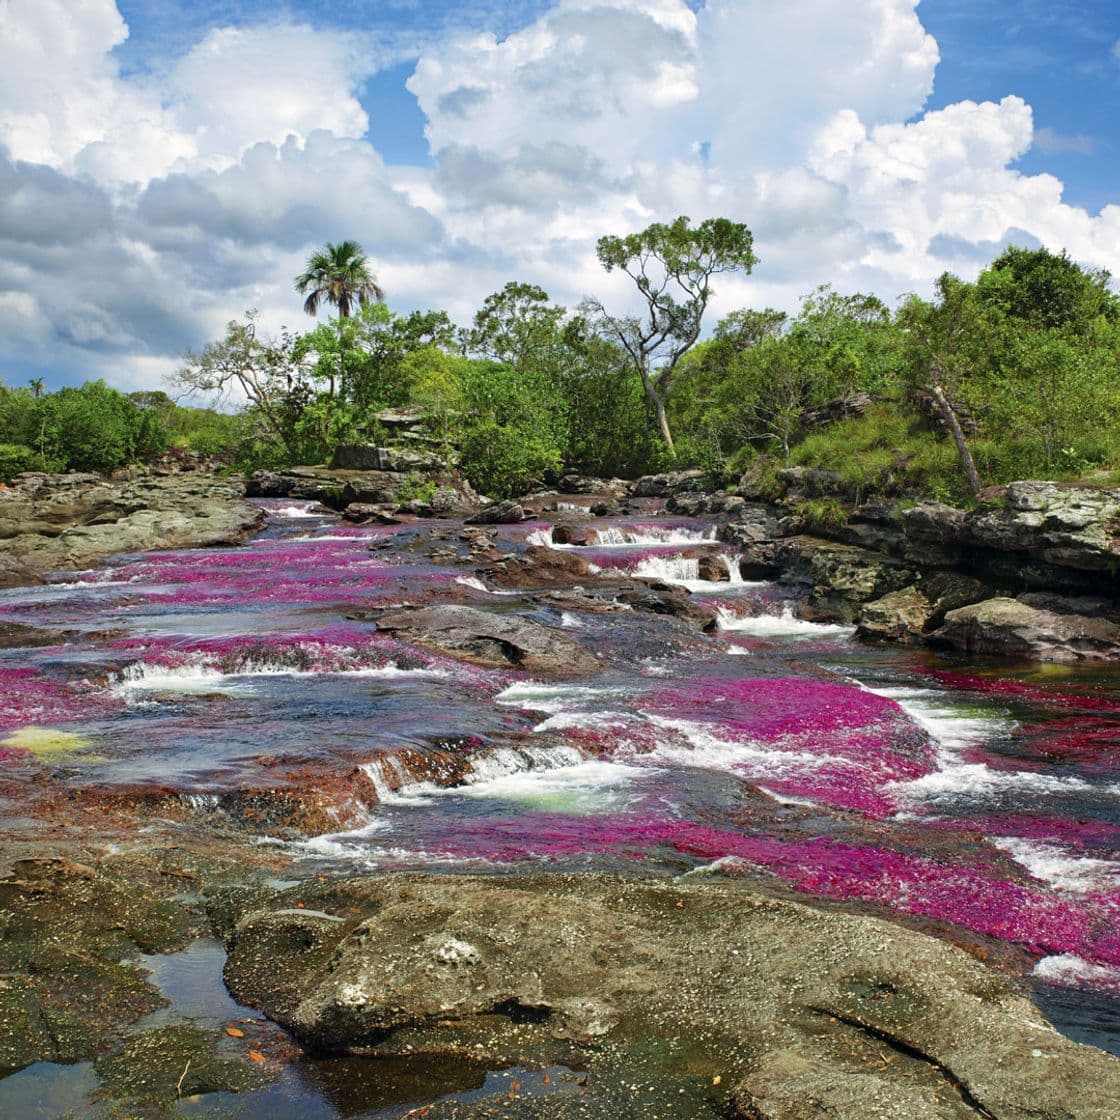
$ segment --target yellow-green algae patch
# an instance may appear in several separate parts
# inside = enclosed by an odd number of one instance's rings
[[[92,746],[92,741],[85,736],[52,728],[28,726],[15,731],[2,741],[2,746],[28,752],[37,758],[48,760],[76,755],[86,751]],[[85,755],[85,761],[97,761],[97,756]]]

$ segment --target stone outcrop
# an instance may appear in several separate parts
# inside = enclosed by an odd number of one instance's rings
[[[395,460],[397,465],[392,469],[351,470],[322,467],[294,467],[281,471],[257,471],[248,478],[246,491],[249,497],[315,500],[334,511],[341,511],[354,504],[396,509],[407,497],[416,479],[410,478],[403,460]],[[450,517],[469,514],[479,508],[480,498],[467,483],[453,472],[438,470],[431,474],[430,481],[435,484],[432,497],[417,506],[425,516]]]
[[[633,493],[638,498],[667,497],[672,494],[691,493],[701,494],[705,491],[705,474],[699,470],[685,470],[661,474],[644,476],[635,481]]]
[[[331,469],[406,473],[411,472],[431,472],[446,469],[446,463],[436,455],[408,449],[380,447],[368,444],[340,444],[335,450],[330,463]]]
[[[94,474],[23,475],[10,487],[0,491],[0,586],[13,586],[35,582],[40,575],[51,571],[85,569],[113,554],[187,547],[205,547],[240,544],[265,525],[265,512],[244,500],[244,483],[201,472],[184,473],[134,470],[117,482]]]
[[[480,1054],[496,1066],[563,1062],[588,1068],[580,1115],[632,1115],[634,1085],[649,1093],[650,1116],[730,1115],[791,1120],[829,1115],[840,1120],[885,1116],[921,1120],[1112,1120],[1120,1093],[1120,1060],[1060,1037],[1012,982],[958,948],[880,920],[821,910],[730,885],[627,880],[602,874],[504,879],[403,875],[307,886],[226,910],[228,987],[238,1000],[265,1011],[312,1051]],[[573,1116],[562,1109],[531,1115]],[[475,1115],[461,1104],[453,1116]]]
[[[799,594],[802,615],[813,620],[851,622],[856,619],[863,604],[905,587],[915,581],[916,573],[898,560],[885,555],[815,537],[795,536],[775,541],[764,541],[746,548],[742,556],[742,573],[745,578],[779,578]]]
[[[442,605],[414,610],[395,611],[380,615],[377,620],[378,628],[427,648],[436,649],[458,659],[485,666],[519,669],[552,677],[565,677],[596,671],[599,667],[598,661],[580,645],[564,633],[516,615],[499,615],[468,606]]]
[[[466,519],[467,524],[516,524],[526,520],[525,510],[518,502],[507,499],[487,505]]]
[[[1096,574],[1120,571],[1120,491],[1046,482],[1025,481],[1008,484],[995,502],[967,512],[937,503],[922,503],[902,513],[903,547],[909,556],[926,557],[944,565],[993,572],[1023,586],[1049,587],[1056,590],[1092,587]]]
[[[1043,596],[1044,605],[1032,605],[1031,595],[1015,599],[1003,597],[985,600],[947,613],[943,625],[932,633],[931,640],[936,644],[974,654],[996,654],[1040,661],[1065,662],[1088,660],[1120,661],[1120,622],[1105,616],[1106,604]]]

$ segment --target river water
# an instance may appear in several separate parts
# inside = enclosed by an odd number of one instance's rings
[[[0,592],[0,618],[68,632],[65,644],[0,652],[0,762],[11,777],[48,778],[60,788],[160,786],[175,792],[189,813],[219,825],[218,794],[259,785],[276,760],[343,771],[361,766],[382,797],[376,809],[338,814],[345,827],[308,838],[262,833],[245,840],[291,858],[295,875],[406,868],[517,873],[545,868],[744,876],[833,904],[891,913],[948,937],[1008,946],[1051,1016],[1069,1034],[1120,1053],[1120,677],[1115,670],[980,662],[857,644],[850,628],[800,621],[772,584],[700,581],[696,560],[681,555],[715,534],[711,523],[657,517],[599,522],[600,543],[577,551],[601,570],[655,577],[686,586],[720,624],[710,636],[638,610],[590,614],[489,587],[469,567],[436,565],[408,545],[433,526],[346,528],[299,502],[266,502],[269,529],[244,548],[146,554],[41,587]],[[389,638],[348,615],[376,607],[449,600],[520,613],[562,628],[599,657],[605,669],[594,677],[561,683],[468,666]],[[450,789],[416,768],[416,757],[452,751],[461,761]],[[552,544],[548,522],[501,528],[503,548]],[[19,835],[19,806],[7,803],[6,835]]]

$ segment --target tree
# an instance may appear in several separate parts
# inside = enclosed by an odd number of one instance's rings
[[[216,394],[219,399],[244,397],[268,434],[283,445],[289,463],[298,461],[299,451],[295,427],[312,394],[297,346],[299,341],[286,333],[277,340],[258,337],[255,312],[248,312],[244,322],[231,321],[222,340],[210,343],[198,354],[188,351],[175,381],[188,391]]]
[[[970,372],[966,342],[976,340],[984,325],[976,314],[972,287],[946,272],[938,280],[939,303],[930,304],[914,296],[900,309],[899,320],[907,334],[911,355],[911,368],[916,387],[929,393],[946,428],[952,437],[972,495],[978,498],[982,489],[982,482],[950,394],[961,379]]]
[[[385,293],[378,283],[364,252],[358,242],[347,240],[336,244],[329,242],[309,257],[306,270],[294,280],[296,289],[300,294],[307,294],[303,309],[310,315],[315,316],[322,298],[336,307],[341,318],[348,318],[356,306],[364,306],[371,301],[382,302]]]
[[[465,334],[467,352],[509,364],[516,369],[523,369],[531,362],[538,362],[556,350],[565,313],[564,308],[550,304],[548,294],[538,286],[519,282],[508,282],[502,290],[487,297],[474,318],[473,329]]]
[[[655,412],[659,430],[666,447],[673,452],[673,440],[665,410],[683,357],[700,337],[703,316],[712,293],[712,276],[731,271],[750,272],[756,262],[751,231],[744,225],[722,218],[705,220],[693,229],[687,216],[680,216],[670,224],[654,223],[642,231],[622,237],[607,235],[597,241],[597,257],[608,273],[618,268],[632,278],[646,307],[639,316],[612,316],[596,298],[584,302],[583,310],[604,334],[618,342],[625,350]]]

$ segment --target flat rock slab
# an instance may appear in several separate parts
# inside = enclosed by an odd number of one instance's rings
[[[489,667],[514,668],[550,676],[572,676],[592,672],[599,668],[599,662],[579,644],[563,633],[516,615],[499,615],[467,606],[440,605],[420,609],[390,612],[377,618],[378,628],[425,647],[437,649],[458,659]]]
[[[1107,617],[1065,612],[1037,607],[1017,599],[998,597],[948,612],[943,625],[931,636],[937,643],[972,654],[997,654],[1053,662],[1070,662],[1086,660],[1120,661],[1120,625]]]
[[[240,916],[230,915],[225,979],[236,999],[262,1009],[311,1050],[470,1053],[502,1066],[556,1062],[588,1069],[588,1094],[579,1102],[534,1105],[520,1116],[748,1117],[752,1120],[864,1120],[878,1116],[904,1120],[1115,1120],[1120,1093],[1120,1060],[1060,1036],[1011,980],[954,946],[879,919],[821,910],[740,886],[700,881],[636,881],[608,875],[538,876],[510,879],[408,874],[315,884],[239,901]],[[491,1115],[462,1108],[446,1115]],[[636,1107],[636,1088],[650,1108]]]

